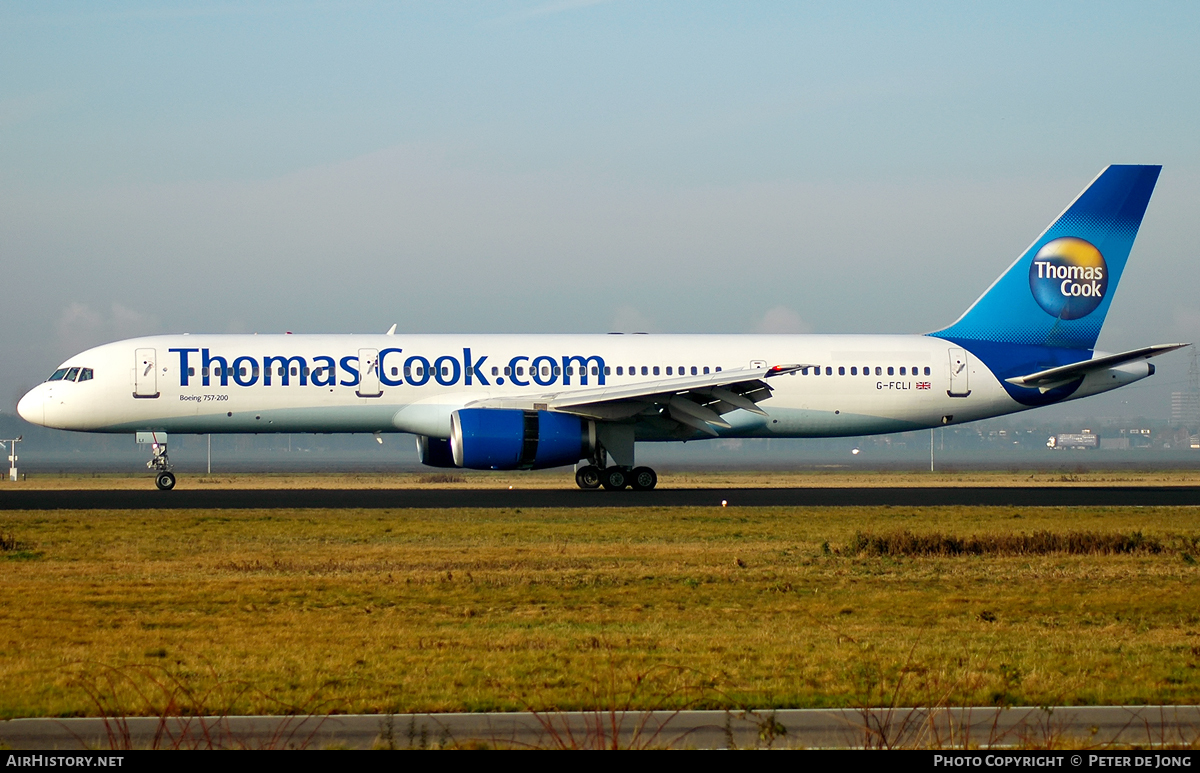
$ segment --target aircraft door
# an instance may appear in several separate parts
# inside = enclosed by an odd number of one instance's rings
[[[361,397],[379,397],[382,393],[382,389],[379,370],[379,362],[378,349],[360,349],[358,354],[359,366],[359,384],[356,394]]]
[[[969,356],[965,349],[954,347],[949,349],[949,363],[950,371],[948,395],[952,397],[964,397],[970,395],[969,380]]]
[[[159,397],[157,386],[156,350],[152,348],[141,348],[135,350],[134,398],[155,398]]]

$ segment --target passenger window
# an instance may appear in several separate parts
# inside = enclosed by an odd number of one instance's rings
[[[666,375],[672,375],[672,366],[667,366],[666,369]]]
[[[930,375],[931,371],[929,366],[925,366],[924,369],[924,375]]]
[[[851,375],[858,375],[857,367],[852,366],[851,369]]]
[[[448,376],[448,367],[442,367],[441,370],[441,375],[444,377]],[[543,375],[545,375],[545,370],[547,369],[543,369]]]
[[[556,366],[553,368],[553,372],[556,377],[557,376],[561,375],[560,367]]]
[[[303,376],[307,378],[310,374],[310,369],[306,366],[301,369],[301,370]],[[397,370],[394,366],[392,369],[392,374],[395,375],[397,374]]]
[[[77,380],[80,382],[93,379],[93,370],[90,368],[82,368],[79,375]]]
[[[653,375],[657,375],[656,376],[660,375],[660,367],[658,366],[653,366]]]
[[[703,367],[703,374],[707,375],[711,372],[708,366],[704,366],[706,367]]]
[[[523,366],[518,366],[517,369],[517,375],[519,376],[523,376],[524,374],[524,370]]]
[[[692,366],[690,370],[692,376],[693,375],[697,375],[697,368],[696,366]]]
[[[247,372],[246,368],[242,367],[240,368],[239,369],[239,374],[238,374],[240,378],[245,378],[247,374]]]
[[[826,366],[825,371],[825,375],[829,376],[832,375],[832,367],[830,366]]]
[[[611,374],[611,366],[605,366],[605,367],[604,371],[606,376]]]
[[[598,366],[592,366],[591,370],[591,374],[594,376],[599,374]]]
[[[279,367],[278,369],[277,367],[277,375],[280,377],[284,376],[285,370],[283,367]]]
[[[397,376],[398,374],[398,368],[394,366],[391,369],[391,375],[393,376]]]
[[[203,377],[207,377],[210,375],[209,370],[207,367],[205,367],[201,369],[201,374]]]
[[[491,369],[491,376],[495,376],[499,375],[499,371],[498,367],[494,366]]]
[[[876,366],[875,369],[875,375],[878,376],[882,375],[882,369],[880,366]]]
[[[722,367],[720,366],[716,366],[715,368],[715,372],[722,372]]]
[[[511,367],[509,366],[505,366],[503,370],[503,374],[506,376],[511,376]]]
[[[291,376],[297,376],[298,374],[298,367],[294,366],[290,368]],[[393,375],[395,375],[395,369],[393,369]]]
[[[845,375],[845,367],[841,366],[839,366],[838,371],[838,375]]]
[[[894,375],[894,368],[890,365],[887,369],[887,375],[892,376],[890,375]]]
[[[195,377],[195,367],[188,367],[188,373],[189,377]],[[74,380],[74,378],[69,371],[67,378],[67,380]],[[76,368],[71,370],[77,370]]]
[[[899,375],[903,376],[906,375],[906,368],[903,366],[900,367]]]
[[[646,376],[644,375],[648,375],[648,370],[647,366],[641,366],[641,375]]]
[[[623,366],[617,366],[617,375],[619,376],[623,375]]]

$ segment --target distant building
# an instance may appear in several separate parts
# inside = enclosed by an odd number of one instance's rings
[[[1171,423],[1177,426],[1184,426],[1193,427],[1200,426],[1200,394],[1189,391],[1185,392],[1171,392]]]
[[[1080,450],[1095,449],[1100,447],[1100,438],[1089,430],[1085,430],[1081,433],[1060,433],[1049,438],[1047,447],[1058,450]]]

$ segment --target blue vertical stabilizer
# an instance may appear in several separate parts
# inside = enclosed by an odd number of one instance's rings
[[[1106,168],[955,323],[930,335],[948,339],[1091,350],[1096,342],[1161,169],[1158,165],[1113,165]]]

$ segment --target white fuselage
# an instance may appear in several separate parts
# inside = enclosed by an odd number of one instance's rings
[[[42,383],[21,400],[18,411],[27,420],[53,428],[99,432],[158,431],[196,433],[318,432],[404,432],[442,439],[450,436],[450,414],[477,401],[498,398],[568,394],[573,390],[662,382],[686,374],[802,364],[805,370],[768,379],[774,393],[759,405],[766,417],[739,409],[724,416],[730,427],[717,430],[722,437],[829,437],[895,432],[970,421],[1023,410],[983,362],[950,342],[930,336],[840,335],[288,335],[175,335],[140,338],[103,345],[71,357],[61,368],[89,368],[93,377],[85,381],[54,380]],[[1146,362],[1138,362],[1086,377],[1070,399],[1106,391],[1150,375]],[[651,421],[638,424],[637,440],[676,440],[692,438],[663,430]],[[381,365],[362,368],[376,355]]]

